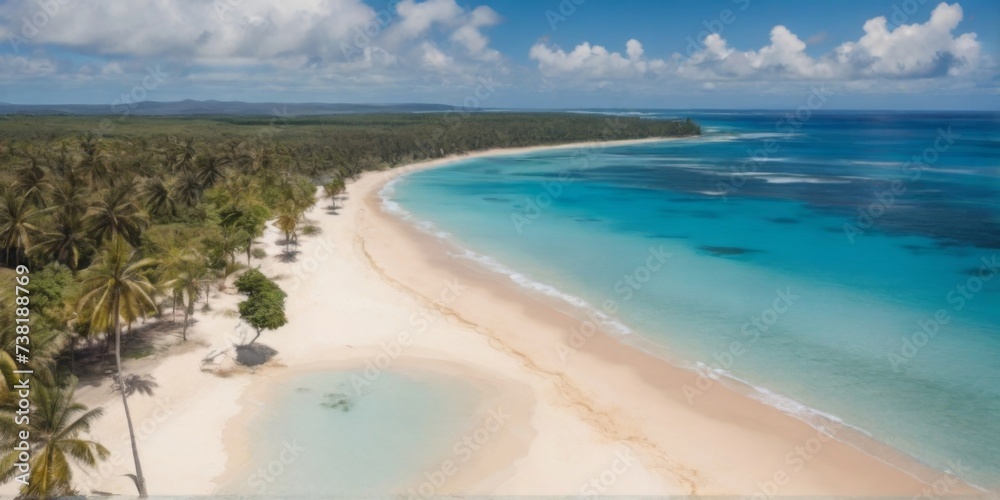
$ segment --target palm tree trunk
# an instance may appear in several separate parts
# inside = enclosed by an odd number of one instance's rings
[[[120,391],[130,437],[132,451],[136,473],[136,485],[140,498],[148,498],[145,482],[141,467],[133,425],[127,400],[124,375],[121,362],[120,308],[120,291],[114,300],[114,325],[116,344],[116,355],[117,373]]]
[[[247,265],[250,266],[251,262],[250,263],[251,255],[252,242],[247,245],[246,256],[247,254]]]
[[[185,308],[184,315],[184,322],[182,330],[182,340],[185,341],[187,340],[186,336],[186,332],[188,327],[188,324],[190,308],[188,307],[189,308]]]

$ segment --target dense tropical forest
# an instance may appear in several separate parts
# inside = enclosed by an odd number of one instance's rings
[[[189,318],[210,287],[229,284],[248,296],[238,313],[257,333],[284,325],[284,292],[258,271],[240,271],[263,253],[254,244],[269,223],[280,229],[288,246],[309,226],[302,215],[316,203],[317,192],[334,200],[362,172],[475,150],[595,140],[613,140],[700,134],[697,123],[550,113],[443,113],[350,115],[292,118],[277,111],[270,117],[0,116],[0,378],[0,483],[18,480],[20,442],[31,441],[31,475],[21,487],[23,497],[44,498],[74,494],[71,465],[91,468],[110,453],[103,445],[86,440],[85,433],[104,410],[87,408],[72,399],[77,379],[92,363],[110,367],[108,377],[120,398],[131,429],[127,398],[150,390],[149,382],[124,374],[122,346],[137,323],[180,321],[174,330],[186,341]],[[18,369],[32,369],[30,403],[33,418],[27,424],[19,415]],[[136,444],[132,435],[136,487],[141,496],[147,495]],[[27,365],[18,361],[19,344],[31,352]]]

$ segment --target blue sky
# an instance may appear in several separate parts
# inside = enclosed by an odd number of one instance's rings
[[[960,0],[945,3],[928,0],[711,0],[707,1],[607,0],[284,0],[176,0],[151,3],[122,0],[7,0],[0,3],[0,102],[121,104],[134,100],[204,99],[300,102],[428,102],[489,107],[795,108],[819,87],[831,95],[830,109],[1000,109],[997,59],[1000,55],[1000,1]]]

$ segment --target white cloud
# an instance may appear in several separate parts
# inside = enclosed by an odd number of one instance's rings
[[[929,20],[923,24],[902,25],[893,30],[888,30],[886,17],[877,17],[866,22],[864,26],[865,35],[856,42],[845,43],[836,49],[835,60],[853,76],[872,77],[896,77],[903,78],[969,74],[978,67],[980,62],[980,45],[974,33],[962,34],[956,38],[952,34],[963,18],[963,10],[958,3],[951,5],[942,2],[933,11]]]
[[[466,70],[483,62],[501,64],[501,54],[490,47],[490,40],[482,31],[499,23],[501,17],[489,7],[464,8],[453,0],[405,0],[392,4],[395,10],[376,10],[359,0],[172,0],[76,2],[53,15],[25,40],[27,47],[65,47],[80,54],[105,58],[110,61],[163,61],[188,73],[229,74],[242,68],[256,76],[269,72],[306,78],[315,76],[358,80],[399,81],[428,78],[422,71],[442,72]],[[18,34],[24,17],[30,19],[41,8],[34,0],[12,0],[0,4],[0,33]],[[116,74],[113,66],[104,74]]]
[[[626,79],[639,77],[662,70],[667,64],[661,60],[644,58],[644,49],[639,41],[632,39],[626,43],[625,56],[618,52],[609,52],[605,47],[584,42],[571,51],[566,52],[557,47],[551,47],[544,43],[536,43],[530,50],[529,55],[531,59],[538,61],[539,68],[544,75],[549,76],[575,75],[595,79]]]
[[[942,3],[935,8],[927,22],[900,26],[892,30],[888,30],[886,17],[878,17],[865,22],[864,35],[858,41],[844,43],[829,54],[815,58],[806,53],[807,44],[785,26],[779,25],[771,29],[769,45],[756,50],[740,51],[729,47],[727,41],[718,34],[710,34],[702,40],[702,48],[686,57],[675,53],[668,63],[658,59],[645,58],[640,42],[629,39],[625,55],[583,42],[569,53],[544,43],[536,43],[528,54],[543,74],[549,77],[581,78],[594,80],[627,79],[648,75],[704,81],[745,80],[819,80],[846,81],[862,79],[930,78],[971,74],[982,66],[981,48],[974,33],[953,35],[964,15],[960,4]]]

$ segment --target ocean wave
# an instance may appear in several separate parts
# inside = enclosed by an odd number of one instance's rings
[[[868,166],[885,167],[897,167],[901,166],[905,164],[904,162],[886,161],[870,161],[854,160],[850,160],[845,163],[852,165]]]
[[[796,183],[819,184],[843,184],[848,183],[851,181],[835,179],[804,176],[781,175],[779,176],[760,176],[765,182],[773,184],[792,184]]]
[[[838,416],[813,408],[794,399],[743,379],[724,369],[713,367],[698,360],[695,364],[695,371],[706,374],[715,379],[729,379],[748,389],[748,396],[767,405],[808,424],[817,429],[830,433],[835,433],[838,427],[847,427],[861,434],[871,437],[871,434],[861,429],[848,424]]]
[[[450,237],[450,233],[437,229],[435,225],[429,221],[417,219],[412,213],[404,209],[395,201],[392,198],[396,191],[396,185],[404,179],[406,175],[401,175],[386,183],[379,191],[378,193],[383,209],[424,232],[432,235],[440,239],[444,239]]]
[[[581,310],[589,317],[596,317],[605,329],[617,334],[631,334],[632,330],[621,322],[605,313],[582,298],[566,293],[551,285],[536,280],[522,273],[516,271],[504,265],[491,256],[483,255],[463,247],[459,247],[462,251],[458,253],[448,252],[448,256],[470,260],[493,272],[504,275],[518,285],[533,292],[539,293],[548,297],[557,299]]]
[[[563,302],[581,310],[589,318],[597,318],[602,328],[614,334],[632,334],[632,329],[581,298],[563,291],[551,285],[536,280],[504,265],[491,256],[483,255],[457,244],[448,232],[442,231],[429,221],[419,219],[392,199],[396,192],[396,186],[405,177],[401,176],[388,182],[379,190],[378,195],[384,209],[424,232],[441,239],[448,239],[450,243],[460,251],[459,253],[447,252],[450,257],[466,259],[474,262],[488,270],[506,276],[519,286],[529,290]]]
[[[586,110],[571,110],[566,113],[583,114],[591,114],[611,116],[659,116],[663,113],[651,112],[629,111],[608,111]],[[670,119],[676,119],[671,117],[663,117]]]

